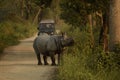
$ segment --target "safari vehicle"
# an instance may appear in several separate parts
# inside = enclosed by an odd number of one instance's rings
[[[39,30],[38,35],[41,33],[46,33],[50,35],[54,34],[55,32],[55,24],[54,20],[43,20],[39,23],[38,30]]]

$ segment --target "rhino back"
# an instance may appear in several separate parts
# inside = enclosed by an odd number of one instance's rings
[[[55,38],[51,37],[50,37],[47,43],[47,50],[50,51],[56,51],[57,50],[56,41],[55,43]]]
[[[61,47],[60,42],[60,37],[55,35],[51,36],[47,43],[47,50],[51,51],[55,51],[58,50],[59,47]]]

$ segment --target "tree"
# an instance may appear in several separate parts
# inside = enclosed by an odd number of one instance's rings
[[[42,19],[43,14],[43,10],[48,7],[50,7],[50,6],[52,2],[52,0],[32,0],[35,4],[39,6],[39,8],[38,12],[35,17],[34,21],[35,23],[35,19],[38,18],[38,22],[40,22]]]
[[[110,50],[113,51],[113,50],[115,46],[115,45],[120,44],[120,21],[119,23],[120,19],[120,0],[111,0],[110,7],[110,22],[109,20],[110,28],[110,32],[109,30],[110,34]]]
[[[60,16],[59,18],[60,12],[60,7],[59,2],[60,4],[60,0],[52,0],[51,6],[50,7],[52,11],[53,13],[54,11],[54,19],[57,25],[58,23],[59,25],[59,22],[60,18],[59,20]]]
[[[83,25],[86,26],[86,24],[89,24],[91,26],[91,28],[90,28],[91,30],[90,30],[91,32],[90,33],[94,33],[92,32],[92,27],[93,27],[91,23],[92,23],[93,19],[92,19],[92,16],[95,14],[96,15],[99,13],[99,14],[101,14],[102,16],[101,16],[102,18],[101,19],[102,19],[103,24],[101,25],[101,33],[100,33],[100,38],[99,39],[100,39],[100,43],[102,39],[103,45],[104,47],[103,47],[105,51],[107,51],[108,43],[107,43],[108,41],[107,41],[108,40],[107,34],[108,34],[108,14],[109,14],[108,7],[109,7],[109,2],[110,0],[75,0],[73,1],[73,0],[63,0],[61,1],[61,7],[62,9],[61,10],[62,10],[61,17],[62,19],[64,19],[67,23],[72,24],[73,26],[77,26],[80,27],[80,25]],[[93,34],[91,34],[91,38],[93,36]],[[90,16],[91,16],[91,19],[90,19]],[[87,16],[89,16],[88,18]],[[89,20],[92,20],[92,21]],[[97,21],[97,20],[96,20]],[[92,40],[93,40],[93,39]]]
[[[85,25],[87,20],[86,18],[87,14],[86,8],[87,9],[85,5],[85,1],[81,0],[73,0],[75,1],[71,0],[61,0],[60,7],[61,5],[61,18],[65,20],[64,21],[68,23],[69,24],[73,25],[74,26]]]
[[[2,0],[4,1],[0,1],[0,20],[2,21],[6,19],[8,19],[10,14],[14,14],[16,11],[16,6],[14,2],[13,4],[13,0],[11,0],[9,3],[8,0]]]

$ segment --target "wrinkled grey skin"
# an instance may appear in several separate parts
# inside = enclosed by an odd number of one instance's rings
[[[68,46],[72,46],[74,44],[74,40],[71,38],[64,39],[64,36],[56,35],[51,35],[51,36],[47,34],[43,34],[39,35],[34,41],[33,46],[35,52],[37,56],[38,61],[38,65],[42,65],[40,54],[41,55],[42,53],[44,61],[44,65],[48,65],[47,58],[49,55],[51,57],[52,65],[56,65],[55,60],[55,54],[58,54],[58,65],[60,62],[60,55],[62,52],[64,47]]]

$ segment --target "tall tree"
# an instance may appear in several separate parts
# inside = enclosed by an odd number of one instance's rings
[[[110,23],[109,21],[110,27],[110,50],[113,50],[116,44],[120,44],[120,0],[111,0],[110,7]]]
[[[40,22],[42,19],[43,14],[43,10],[48,7],[50,7],[50,6],[52,2],[52,0],[33,0],[34,3],[39,6],[39,8],[38,12],[35,17],[34,22],[36,18],[38,18],[38,22]]]
[[[87,22],[91,27],[90,30],[91,28],[91,34],[92,32],[92,24],[91,26],[92,21],[91,20],[90,22],[90,17],[93,21],[92,16],[92,15],[98,13],[102,15],[103,19],[102,18],[103,25],[101,25],[102,27],[100,28],[102,28],[100,36],[100,38],[98,39],[102,40],[104,48],[105,52],[106,51],[108,46],[107,43],[108,42],[107,39],[108,37],[107,36],[108,30],[107,32],[108,24],[108,17],[107,17],[109,13],[108,9],[109,5],[109,0],[73,0],[75,1],[71,0],[61,0],[61,7],[62,9],[61,18],[63,18],[66,22],[75,26],[86,25]],[[87,17],[88,15],[89,17]],[[91,17],[90,16],[91,14]]]
[[[60,5],[59,7],[60,0],[52,0],[52,3],[50,7],[54,13],[54,17],[56,24],[59,24],[59,20],[60,10]]]

